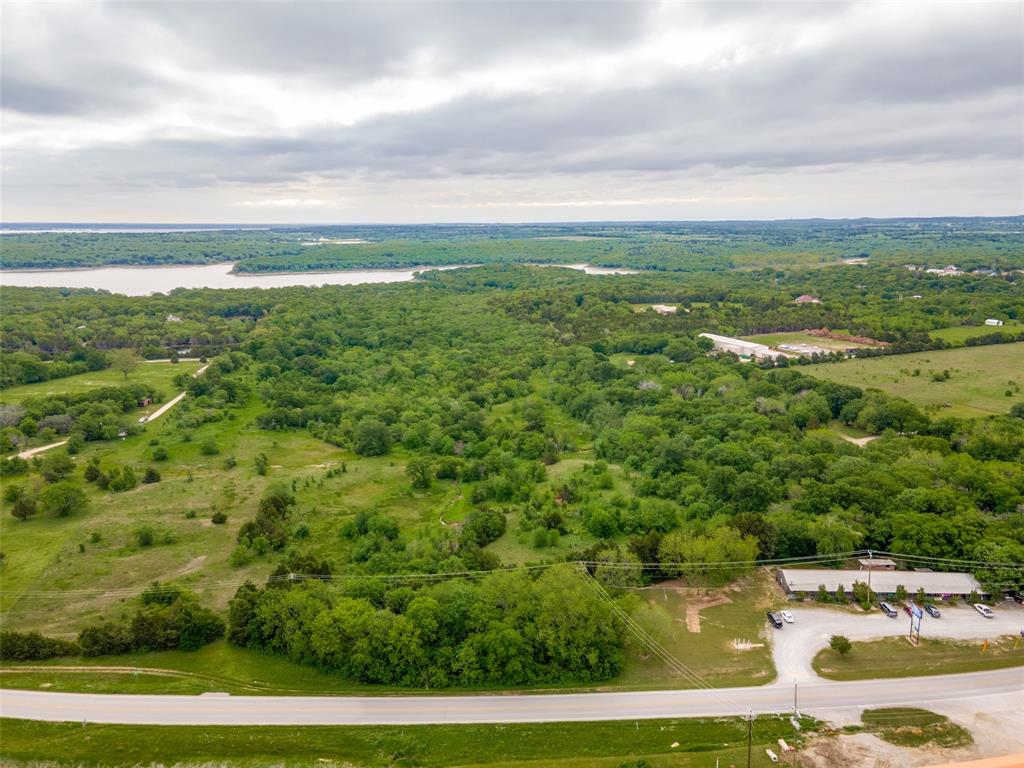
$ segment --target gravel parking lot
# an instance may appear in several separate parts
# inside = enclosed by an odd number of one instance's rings
[[[854,640],[866,640],[905,635],[909,633],[910,619],[901,609],[897,618],[889,618],[875,607],[868,613],[855,613],[833,608],[795,606],[788,608],[796,621],[780,630],[772,629],[773,657],[778,674],[778,684],[790,685],[795,681],[821,681],[810,665],[816,653],[827,646],[831,635],[840,634]],[[935,619],[925,614],[921,622],[921,636],[948,639],[982,639],[1017,634],[1024,630],[1024,607],[1007,602],[994,606],[995,618],[985,619],[973,608],[961,605],[957,607],[940,606],[941,618]]]

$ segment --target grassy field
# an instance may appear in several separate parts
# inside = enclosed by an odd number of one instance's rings
[[[813,668],[823,677],[835,680],[854,680],[948,674],[1024,666],[1024,646],[1015,649],[1015,638],[1008,636],[991,643],[987,651],[981,651],[981,642],[922,639],[918,647],[911,646],[905,638],[889,638],[872,641],[854,641],[852,651],[845,657],[828,648],[818,652],[813,661]]]
[[[5,687],[91,693],[194,694],[216,691],[243,694],[417,693],[413,690],[356,684],[277,657],[235,647],[221,640],[194,652],[175,651],[80,659],[55,659],[42,662],[9,663],[1,669]],[[672,587],[638,590],[632,616],[671,653],[715,686],[736,686],[770,682],[775,676],[768,643],[762,635],[764,610],[776,601],[770,582],[758,574],[722,590],[689,591]],[[602,689],[655,689],[692,687],[689,682],[672,673],[667,666],[631,637],[627,642],[625,670],[617,677],[602,685]],[[692,632],[687,623],[687,608],[699,616],[700,632]],[[745,649],[736,648],[735,640],[751,644]],[[557,690],[585,690],[566,685]],[[534,690],[555,690],[549,687]]]
[[[193,373],[202,365],[197,361],[184,361],[176,364],[165,362],[140,363],[136,369],[126,379],[122,373],[112,368],[95,372],[90,372],[48,381],[14,387],[0,391],[0,404],[17,404],[30,397],[42,397],[63,394],[78,394],[101,386],[118,386],[126,383],[140,383],[152,385],[163,395],[162,401],[169,399],[179,392],[173,385],[173,378],[182,373]]]
[[[1024,399],[1021,387],[1024,383],[1024,342],[897,355],[808,366],[800,370],[815,377],[866,388],[876,388],[907,399],[921,407],[939,414],[967,418],[1006,413],[1013,404]],[[944,381],[933,381],[932,372],[940,373],[949,370],[950,378]]]
[[[712,765],[717,757],[723,766],[746,763],[746,723],[736,717],[711,719],[465,726],[407,726],[239,727],[133,726],[45,723],[8,719],[0,721],[3,737],[0,753],[5,765],[19,765],[41,760],[52,766],[138,765],[151,763],[229,766],[243,768],[262,766],[356,766],[370,768],[399,765],[442,767],[446,766],[502,768],[506,766],[551,766],[555,768],[613,768],[617,766],[691,768]],[[787,718],[759,717],[754,724],[753,766],[771,765],[764,749],[781,737],[794,741],[793,729]],[[816,727],[814,721],[804,720],[803,734]]]
[[[674,582],[636,591],[638,598],[632,612],[633,618],[674,656],[716,687],[752,685],[771,682],[775,676],[769,641],[765,636],[765,611],[776,603],[777,598],[770,579],[758,574],[741,580],[729,587],[708,592],[673,588]],[[669,671],[664,662],[652,655],[631,635],[626,642],[626,670],[613,682],[634,688],[690,687],[686,682]],[[692,617],[695,613],[700,617],[695,623]]]
[[[951,748],[967,746],[974,742],[969,730],[949,721],[947,717],[920,708],[894,707],[890,708],[867,709],[862,714],[862,721],[867,729],[883,740],[896,745],[915,748],[933,745],[944,748]]]
[[[740,337],[745,340],[774,347],[783,344],[805,344],[823,348],[827,350],[841,351],[852,348],[871,347],[868,345],[814,336],[805,331],[795,331],[766,334],[762,334]]]
[[[325,474],[321,465],[353,457],[303,433],[266,433],[249,426],[253,407],[237,411],[236,418],[199,427],[192,434],[175,428],[184,404],[155,423],[147,425],[143,434],[120,441],[90,444],[74,459],[79,466],[96,455],[103,467],[132,465],[137,471],[149,465],[159,469],[163,481],[118,494],[86,486],[91,508],[84,514],[62,518],[38,517],[21,522],[8,515],[0,516],[0,534],[4,549],[2,611],[3,625],[55,633],[70,633],[96,617],[112,618],[127,609],[125,603],[153,580],[176,581],[192,588],[206,604],[222,607],[245,578],[263,579],[273,566],[266,557],[235,568],[229,562],[239,527],[254,516],[262,489],[279,475],[300,484]],[[313,520],[336,518],[337,513],[387,492],[374,480],[403,471],[401,462],[353,461],[351,470],[335,483],[349,491],[341,503],[336,489],[319,489],[302,497],[312,503],[300,505],[295,518]],[[139,547],[134,533],[144,524],[157,531],[157,544]],[[272,465],[266,477],[255,474],[253,457],[263,451]],[[199,444],[213,436],[219,449],[218,455],[202,456]],[[156,440],[170,455],[165,462],[151,460]],[[227,524],[214,526],[209,519],[215,510],[227,513]],[[227,455],[235,456],[238,466],[226,470],[223,464]],[[330,515],[326,501],[334,495]]]
[[[942,339],[952,344],[963,344],[969,339],[987,335],[994,332],[1013,333],[1018,333],[1024,330],[1024,323],[1016,320],[1008,320],[1001,326],[996,327],[988,326],[956,326],[935,330],[928,333],[933,339]]]

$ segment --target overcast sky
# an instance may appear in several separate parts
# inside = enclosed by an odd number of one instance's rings
[[[370,222],[756,218],[1024,214],[1024,3],[896,3],[532,4],[150,3],[3,3],[2,8],[2,217],[3,221],[148,222]]]

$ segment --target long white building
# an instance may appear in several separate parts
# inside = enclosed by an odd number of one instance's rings
[[[742,358],[759,359],[780,357],[781,353],[765,345],[740,339],[708,333],[702,333],[698,336],[711,340],[716,351],[733,353]]]
[[[870,583],[872,591],[882,597],[892,597],[901,584],[911,597],[923,588],[926,595],[934,599],[966,598],[973,592],[986,594],[980,584],[971,574],[959,572],[943,572],[871,569],[869,578],[869,570],[808,569],[799,568],[780,568],[777,573],[777,581],[788,594],[804,593],[813,598],[822,584],[830,595],[836,592],[840,584],[848,596],[854,582]]]

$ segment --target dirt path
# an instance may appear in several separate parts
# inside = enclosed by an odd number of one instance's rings
[[[686,606],[686,622],[688,631],[692,633],[701,633],[701,626],[700,611],[709,608],[720,605],[732,603],[731,599],[724,595],[706,595],[688,600]]]
[[[149,416],[144,416],[139,419],[140,424],[150,423],[160,417],[176,405],[187,396],[187,392],[183,391],[174,398],[166,403]],[[192,376],[196,379],[208,369],[209,362],[196,371]]]
[[[17,454],[20,459],[28,459],[35,455],[49,450],[66,444],[69,440],[65,439],[60,441],[23,451]]]

